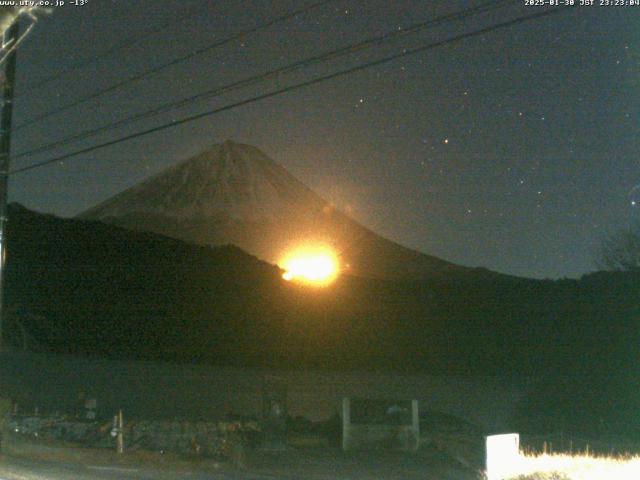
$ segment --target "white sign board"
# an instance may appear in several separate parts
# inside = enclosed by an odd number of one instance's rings
[[[486,437],[486,470],[487,480],[501,480],[517,474],[518,470],[520,457],[519,452],[519,433],[495,435]]]

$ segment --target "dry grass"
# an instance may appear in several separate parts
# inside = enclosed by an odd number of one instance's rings
[[[615,457],[605,456],[595,456],[584,454],[543,454],[537,455],[521,454],[518,459],[514,462],[512,470],[513,474],[508,478],[512,480],[640,480],[640,456]]]

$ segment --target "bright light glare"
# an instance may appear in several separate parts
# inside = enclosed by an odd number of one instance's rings
[[[281,266],[285,271],[283,278],[288,281],[302,281],[300,282],[316,285],[325,285],[331,282],[337,277],[339,270],[339,266],[337,258],[333,252],[325,248],[305,248],[294,251],[290,254],[281,262]]]
[[[486,452],[487,468],[485,478],[489,480],[542,479],[560,478],[568,480],[633,480],[640,479],[640,456],[595,456],[587,454],[525,454],[519,448],[519,434],[504,434],[486,437]]]
[[[569,480],[635,480],[640,478],[640,457],[596,457],[588,455],[548,454],[541,455],[521,455],[519,467],[515,476],[506,478],[518,478],[530,475],[534,478],[551,478],[553,473]]]

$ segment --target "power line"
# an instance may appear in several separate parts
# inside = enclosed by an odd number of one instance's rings
[[[167,29],[173,25],[191,17],[201,9],[193,7],[188,9],[185,13],[164,23],[157,27],[150,30],[132,35],[126,38],[120,42],[102,51],[87,59],[79,61],[67,68],[63,69],[44,79],[28,83],[24,88],[31,92],[36,89],[39,89],[58,80],[64,76],[75,71],[79,70],[110,56],[118,51],[127,49],[132,45],[141,42],[154,35]]]
[[[203,54],[207,53],[219,47],[265,29],[269,28],[274,25],[291,19],[295,17],[335,1],[336,0],[322,0],[284,15],[275,18],[267,22],[254,27],[232,35],[207,46],[199,48],[187,54],[157,66],[149,69],[103,89],[62,106],[36,116],[17,126],[13,130],[14,132],[34,124],[44,119],[68,110],[79,105],[95,99],[148,77],[153,76],[173,66],[181,63]]]
[[[326,61],[331,60],[363,50],[395,38],[413,34],[425,28],[434,26],[486,12],[499,7],[503,4],[514,3],[513,0],[493,0],[477,6],[441,16],[427,21],[414,24],[399,30],[395,29],[382,35],[369,38],[362,41],[305,59],[293,63],[268,72],[250,77],[219,87],[214,88],[180,100],[167,103],[103,126],[83,131],[68,137],[14,155],[13,159],[45,152],[64,145],[95,136],[99,133],[121,127],[143,119],[149,118],[174,109],[179,108],[203,99],[213,98],[225,93],[249,86],[279,75]]]
[[[527,21],[541,18],[564,11],[566,8],[553,8],[541,12],[516,18],[474,31],[458,35],[445,40],[435,42],[398,53],[380,59],[292,85],[205,112],[180,119],[99,144],[62,155],[24,167],[12,170],[9,175],[16,174],[35,169],[70,158],[134,139],[191,122],[239,107],[296,90],[384,64],[394,60],[460,41],[469,38],[486,34],[501,29],[516,25]]]

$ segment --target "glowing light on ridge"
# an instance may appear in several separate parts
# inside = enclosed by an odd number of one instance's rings
[[[339,272],[339,264],[336,254],[326,247],[303,247],[292,252],[286,255],[280,265],[285,271],[282,278],[288,281],[297,281],[313,285],[322,286],[331,283],[337,276]]]

